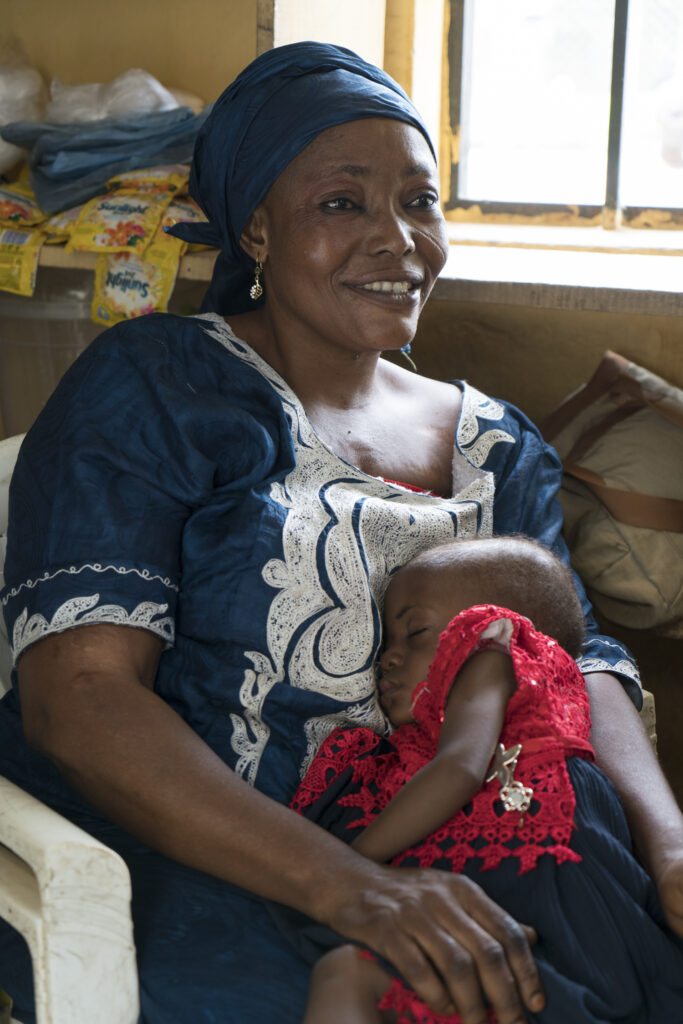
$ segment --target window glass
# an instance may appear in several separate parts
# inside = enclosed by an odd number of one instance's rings
[[[630,0],[628,17],[624,109],[622,136],[620,187],[620,204],[626,206],[657,207],[683,207],[683,0]]]
[[[607,148],[615,0],[466,0],[465,9],[458,199],[489,201],[602,205],[605,199]]]

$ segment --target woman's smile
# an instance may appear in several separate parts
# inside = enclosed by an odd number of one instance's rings
[[[400,304],[405,305],[416,303],[420,301],[424,277],[415,271],[400,270],[389,273],[377,273],[371,276],[369,280],[350,281],[346,282],[347,286],[359,292],[375,301],[378,299],[389,306]]]

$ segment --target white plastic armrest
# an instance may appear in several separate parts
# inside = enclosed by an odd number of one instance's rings
[[[0,881],[0,915],[25,936],[32,956],[38,1024],[136,1024],[139,1015],[138,988],[130,908],[130,879],[125,863],[118,855],[0,775]],[[10,982],[0,978],[3,987],[8,988]]]

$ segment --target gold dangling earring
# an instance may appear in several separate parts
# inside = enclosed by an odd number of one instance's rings
[[[255,277],[254,282],[250,289],[250,296],[252,300],[258,300],[263,294],[263,287],[260,280],[263,269],[263,265],[261,261],[257,259],[255,269]]]

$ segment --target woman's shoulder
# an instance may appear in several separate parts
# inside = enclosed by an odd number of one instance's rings
[[[121,401],[135,402],[137,398],[147,405],[155,394],[162,408],[179,407],[202,396],[240,399],[245,396],[267,402],[270,390],[263,377],[243,355],[238,344],[234,344],[221,318],[205,316],[181,316],[170,314],[151,314],[129,321],[124,321],[106,330],[93,341],[66,372],[52,399],[58,403],[78,401],[92,402],[115,389]]]
[[[106,446],[113,443],[137,464],[145,456],[153,462],[179,462],[181,451],[202,463],[222,451],[271,454],[281,428],[282,412],[280,401],[257,371],[220,341],[218,318],[184,317],[167,314],[154,314],[118,324],[102,333],[69,368],[28,433],[22,451],[25,457],[44,462],[65,457],[68,450],[82,451],[84,436]]]
[[[117,361],[141,364],[162,364],[169,361],[182,362],[191,367],[220,362],[236,358],[239,362],[239,351],[228,344],[229,335],[221,318],[213,316],[183,316],[166,313],[156,313],[121,322],[105,330],[88,347],[76,363],[92,363]]]

